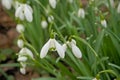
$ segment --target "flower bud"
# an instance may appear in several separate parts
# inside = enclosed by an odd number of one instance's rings
[[[23,25],[21,24],[17,24],[16,29],[18,33],[20,33],[24,32],[25,29]]]
[[[23,48],[24,44],[23,40],[22,39],[18,39],[17,44],[19,48]]]

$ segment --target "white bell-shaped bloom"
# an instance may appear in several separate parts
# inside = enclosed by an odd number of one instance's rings
[[[20,33],[24,32],[25,29],[23,25],[21,24],[17,24],[16,29],[18,33]]]
[[[71,49],[72,47],[72,51],[75,56],[75,57],[80,58],[82,58],[82,54],[80,50],[76,45],[76,42],[73,38],[70,43],[69,42]]]
[[[85,16],[85,12],[83,8],[79,8],[78,13],[78,17],[83,18],[84,20]]]
[[[1,2],[3,6],[4,7],[9,10],[11,9],[13,0],[1,0]]]
[[[117,8],[117,12],[120,13],[120,1]]]
[[[101,20],[101,25],[106,28],[107,27],[107,23],[105,19],[103,20]]]
[[[24,41],[22,39],[18,39],[17,44],[19,48],[23,48],[24,44]]]
[[[23,56],[27,55],[25,56],[31,56],[29,57],[33,58],[33,54],[30,49],[29,49],[25,47],[21,49],[19,53],[19,57]]]
[[[46,20],[42,20],[44,21],[41,21],[41,25],[43,29],[47,28],[48,24]]]
[[[57,4],[56,0],[49,0],[49,3],[51,7],[55,9],[56,8],[56,4]]]
[[[50,22],[51,23],[54,19],[55,18],[51,15],[49,16],[48,17],[48,22]]]
[[[20,73],[22,74],[26,74],[26,69],[24,68],[20,68]]]
[[[71,41],[67,41],[65,45],[64,43],[63,46],[62,45],[64,52],[65,52],[67,48],[67,45],[71,48],[73,53],[75,56],[75,57],[80,58],[82,58],[82,54],[80,50],[76,45],[76,42],[73,38]]]
[[[46,56],[49,50],[49,49],[53,48],[56,49],[56,50],[61,58],[64,58],[65,54],[64,55],[64,51],[61,45],[54,39],[49,39],[47,43],[43,46],[40,53],[40,57],[43,58]]]
[[[15,16],[18,18],[20,18],[20,20],[24,20],[25,18],[28,22],[32,22],[33,18],[32,14],[33,12],[32,8],[30,8],[32,7],[27,4],[20,4],[20,6],[16,9]]]
[[[26,65],[25,61],[26,62],[28,58],[27,56],[31,56],[29,57],[33,58],[33,53],[27,48],[25,47],[21,49],[18,55],[18,59],[17,60],[19,61],[21,65],[20,72],[23,74],[27,73],[26,72],[26,68],[25,70],[26,66]]]

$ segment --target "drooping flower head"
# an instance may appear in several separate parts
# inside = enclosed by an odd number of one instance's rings
[[[50,49],[55,49],[58,53],[61,58],[64,58],[65,54],[64,55],[64,51],[61,45],[53,38],[54,39],[50,38],[47,42],[42,48],[40,52],[40,57],[43,58],[45,57]]]
[[[67,43],[63,45],[64,53],[66,51],[67,47],[67,45],[71,48],[73,53],[75,57],[80,58],[82,58],[82,53],[78,47],[76,46],[76,42],[73,38],[72,40],[67,42]]]
[[[101,21],[101,25],[106,28],[107,27],[107,23],[105,19],[104,19],[102,20]]]
[[[26,19],[28,22],[32,22],[33,18],[32,14],[33,12],[32,8],[30,8],[32,7],[27,4],[20,4],[20,6],[16,9],[15,16],[21,20],[22,20]]]
[[[32,58],[33,60],[33,54],[30,49],[29,49],[25,47],[21,49],[18,55],[18,59],[16,59],[20,62],[21,66],[20,71],[23,75],[24,74],[26,73],[26,68],[25,70],[26,66],[26,61],[28,60],[28,56]]]
[[[78,17],[83,18],[84,20],[85,16],[85,12],[83,8],[79,8],[78,13]]]

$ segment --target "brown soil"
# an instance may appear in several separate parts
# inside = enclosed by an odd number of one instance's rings
[[[18,52],[19,48],[16,46],[15,41],[17,38],[19,34],[17,32],[15,28],[16,28],[16,23],[10,18],[8,14],[7,15],[1,5],[0,3],[0,50],[5,50],[3,49],[9,48],[13,50],[15,51],[13,52]],[[38,73],[34,72],[30,70],[26,71],[29,72],[25,75],[23,75],[19,72],[19,68],[13,67],[9,68],[11,67],[0,67],[0,69],[2,69],[6,74],[11,75],[13,76],[14,80],[31,80],[33,78],[39,77]],[[15,60],[10,57],[12,56],[8,56],[6,57],[8,58],[3,61],[0,60],[0,64],[15,63],[17,62],[15,57]],[[0,80],[6,80],[4,76],[0,73]],[[15,53],[12,54],[16,55]]]

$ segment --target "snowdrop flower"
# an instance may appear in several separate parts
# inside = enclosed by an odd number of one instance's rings
[[[26,55],[31,56],[29,57],[33,58],[33,53],[31,52],[32,51],[27,48],[25,47],[21,49],[19,53],[18,57],[22,57],[25,56],[26,58]]]
[[[50,22],[51,23],[54,19],[55,18],[51,15],[49,16],[48,17],[48,22]]]
[[[29,56],[32,58],[33,58],[33,54],[29,49],[25,47],[26,48],[22,48],[19,53],[18,56],[18,60],[19,62],[23,62],[27,61],[28,58],[26,57]]]
[[[73,38],[70,43],[69,44],[69,45],[72,49],[72,51],[75,56],[75,57],[80,58],[82,58],[82,54],[80,50],[76,45],[76,42]]]
[[[55,9],[56,8],[56,4],[57,4],[56,0],[49,0],[49,3],[51,7]]]
[[[24,74],[26,73],[26,68],[25,70],[26,66],[26,63],[25,63],[27,60],[28,59],[27,56],[31,56],[29,57],[33,58],[33,53],[27,48],[25,47],[21,49],[18,55],[18,59],[16,59],[20,62],[21,66],[20,71],[23,75]]]
[[[43,29],[47,28],[48,24],[46,20],[42,20],[44,21],[41,21],[41,25]]]
[[[85,12],[83,8],[80,8],[78,11],[78,17],[83,18],[84,20],[85,16]]]
[[[13,0],[1,0],[1,2],[3,6],[4,7],[9,10],[11,9]]]
[[[101,25],[106,28],[107,27],[107,23],[105,19],[103,20],[101,20]]]
[[[50,38],[47,43],[43,46],[40,53],[40,57],[43,58],[46,56],[50,48],[51,49],[56,49],[56,50],[61,58],[65,58],[63,57],[65,56],[64,51],[61,45],[54,39]]]
[[[20,71],[22,74],[26,74],[26,69],[24,68],[20,68]]]
[[[76,45],[76,42],[73,38],[72,40],[67,42],[67,43],[62,46],[64,50],[64,53],[66,51],[67,47],[67,45],[71,48],[73,53],[75,56],[75,57],[80,58],[82,58],[82,54],[80,50]]]
[[[19,48],[23,48],[24,44],[24,41],[22,39],[18,39],[17,44]]]
[[[33,12],[32,8],[27,4],[20,4],[20,6],[16,9],[15,16],[18,18],[20,18],[20,20],[24,20],[25,18],[28,22],[32,22],[33,18],[32,14]]]
[[[117,12],[120,13],[120,1],[117,8]]]
[[[23,25],[21,24],[17,24],[16,29],[18,33],[20,33],[24,32],[25,29]]]

